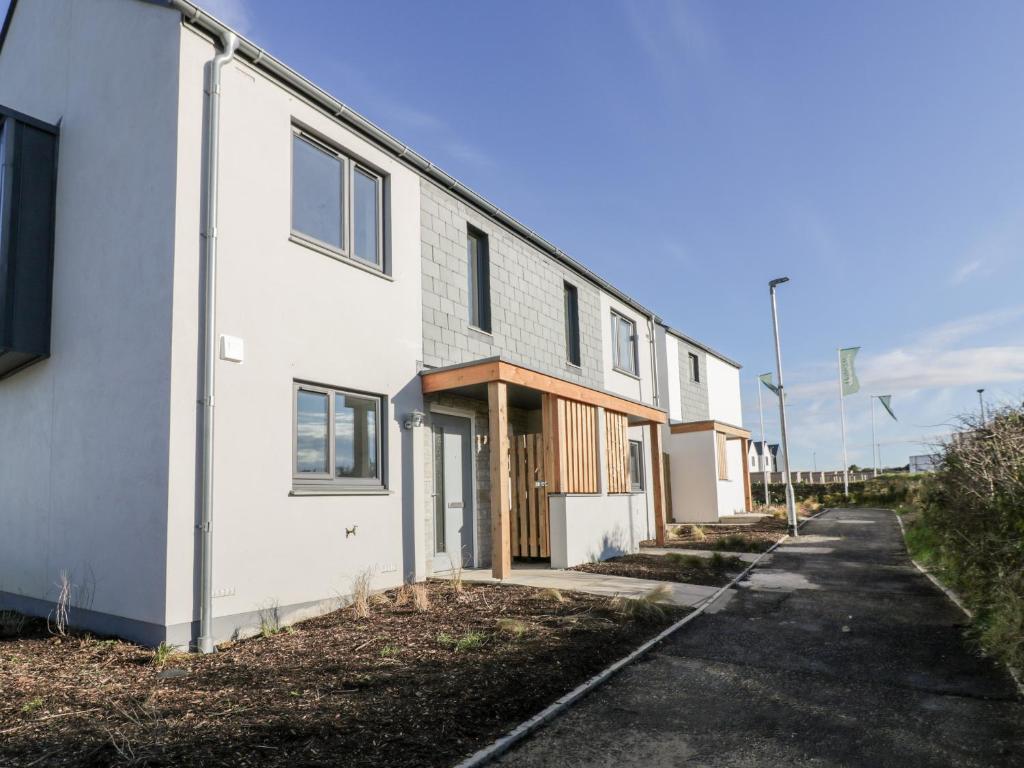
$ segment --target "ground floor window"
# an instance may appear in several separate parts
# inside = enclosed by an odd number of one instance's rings
[[[632,492],[643,492],[644,488],[643,445],[641,441],[635,440],[629,440],[629,463],[630,485]]]
[[[294,383],[293,455],[293,477],[295,485],[332,490],[384,488],[385,483],[383,472],[384,441],[381,427],[386,400],[383,396],[302,383]]]

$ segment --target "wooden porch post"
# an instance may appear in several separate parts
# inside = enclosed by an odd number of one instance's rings
[[[745,503],[747,512],[753,512],[751,481],[749,467],[749,438],[741,438],[741,451],[743,458],[743,467]]]
[[[663,466],[660,431],[661,427],[656,422],[649,424],[651,450],[652,469],[656,538],[657,546],[665,546],[666,540],[665,520],[666,522],[665,507]]]
[[[509,481],[510,471],[507,405],[507,383],[499,381],[488,382],[490,485],[490,498],[492,533],[492,575],[499,580],[510,576],[511,565],[510,494]]]

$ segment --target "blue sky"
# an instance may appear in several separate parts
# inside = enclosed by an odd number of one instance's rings
[[[870,464],[869,392],[890,393],[900,422],[878,418],[884,463],[899,464],[944,432],[955,413],[977,408],[976,388],[985,387],[989,402],[1024,399],[1024,44],[1024,3],[870,0],[848,3],[790,0],[775,2],[551,0],[339,3],[332,0],[200,0],[201,5],[477,190],[683,330],[742,362],[745,423],[757,433],[756,375],[774,368],[766,281],[782,274],[793,278],[779,293],[794,468],[840,465],[835,348],[860,344],[861,393],[847,399],[851,462]],[[766,412],[769,439],[777,439],[776,409]]]
[[[870,464],[869,393],[892,394],[897,424],[879,415],[878,437],[886,464],[899,464],[945,432],[956,413],[977,408],[976,388],[984,386],[989,402],[1024,399],[1024,61],[1024,5],[1017,2],[870,1],[857,3],[573,0],[498,2],[279,3],[272,0],[208,0],[205,5],[261,45],[550,239],[678,327],[743,363],[744,422],[757,433],[756,375],[774,368],[766,281],[782,274],[793,278],[779,293],[794,467],[841,465],[835,349],[860,344],[861,393],[846,399],[851,462]],[[765,413],[769,439],[777,437],[776,408]]]

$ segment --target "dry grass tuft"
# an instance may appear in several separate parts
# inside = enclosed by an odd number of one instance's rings
[[[698,542],[703,542],[707,540],[707,536],[703,528],[699,525],[692,525],[690,531],[691,535],[694,540]]]
[[[565,599],[560,591],[555,588],[549,588],[544,590],[540,593],[540,597],[545,600],[560,604],[565,602]]]
[[[427,612],[430,608],[430,603],[429,594],[425,584],[415,584],[410,587],[412,598],[413,606],[416,612]]]
[[[368,569],[361,572],[353,579],[352,594],[352,607],[354,615],[358,618],[363,619],[369,618],[370,614],[370,598],[372,571]]]
[[[671,590],[667,584],[662,584],[639,598],[630,598],[616,596],[609,601],[609,611],[623,621],[639,621],[643,622],[661,620],[667,615],[670,604]]]
[[[510,636],[514,639],[519,639],[529,631],[529,626],[522,620],[511,618],[499,618],[496,623],[497,628],[500,633]]]
[[[403,607],[409,604],[412,599],[412,594],[410,585],[404,583],[397,591],[395,596],[394,605],[397,607]]]

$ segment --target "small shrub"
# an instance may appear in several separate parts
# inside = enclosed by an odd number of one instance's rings
[[[724,568],[727,562],[725,557],[719,552],[715,550],[712,554],[709,560],[710,567],[717,570],[720,570]]]
[[[166,663],[169,658],[174,651],[173,647],[162,641],[159,646],[155,649],[153,657],[153,665],[159,667]]]
[[[281,631],[281,626],[279,612],[279,606],[277,601],[272,601],[259,610],[260,628],[260,636],[264,638],[272,637]]]
[[[385,658],[394,658],[398,656],[400,649],[397,645],[387,644],[382,647],[379,653],[380,657]]]
[[[412,600],[415,611],[420,612],[427,612],[430,608],[430,604],[429,593],[425,585],[421,584],[416,584],[411,586]]]
[[[458,638],[453,637],[452,635],[446,632],[439,633],[437,637],[437,642],[444,647],[453,649],[457,652],[462,652],[474,649],[483,644],[485,637],[482,633],[475,631],[468,631]]]
[[[73,586],[68,571],[63,569],[59,572],[58,589],[58,594],[54,608],[48,616],[47,624],[51,633],[66,637],[70,609],[70,605]]]
[[[696,569],[705,567],[706,563],[704,558],[696,555],[673,552],[666,555],[669,561],[678,566],[687,568]]]

